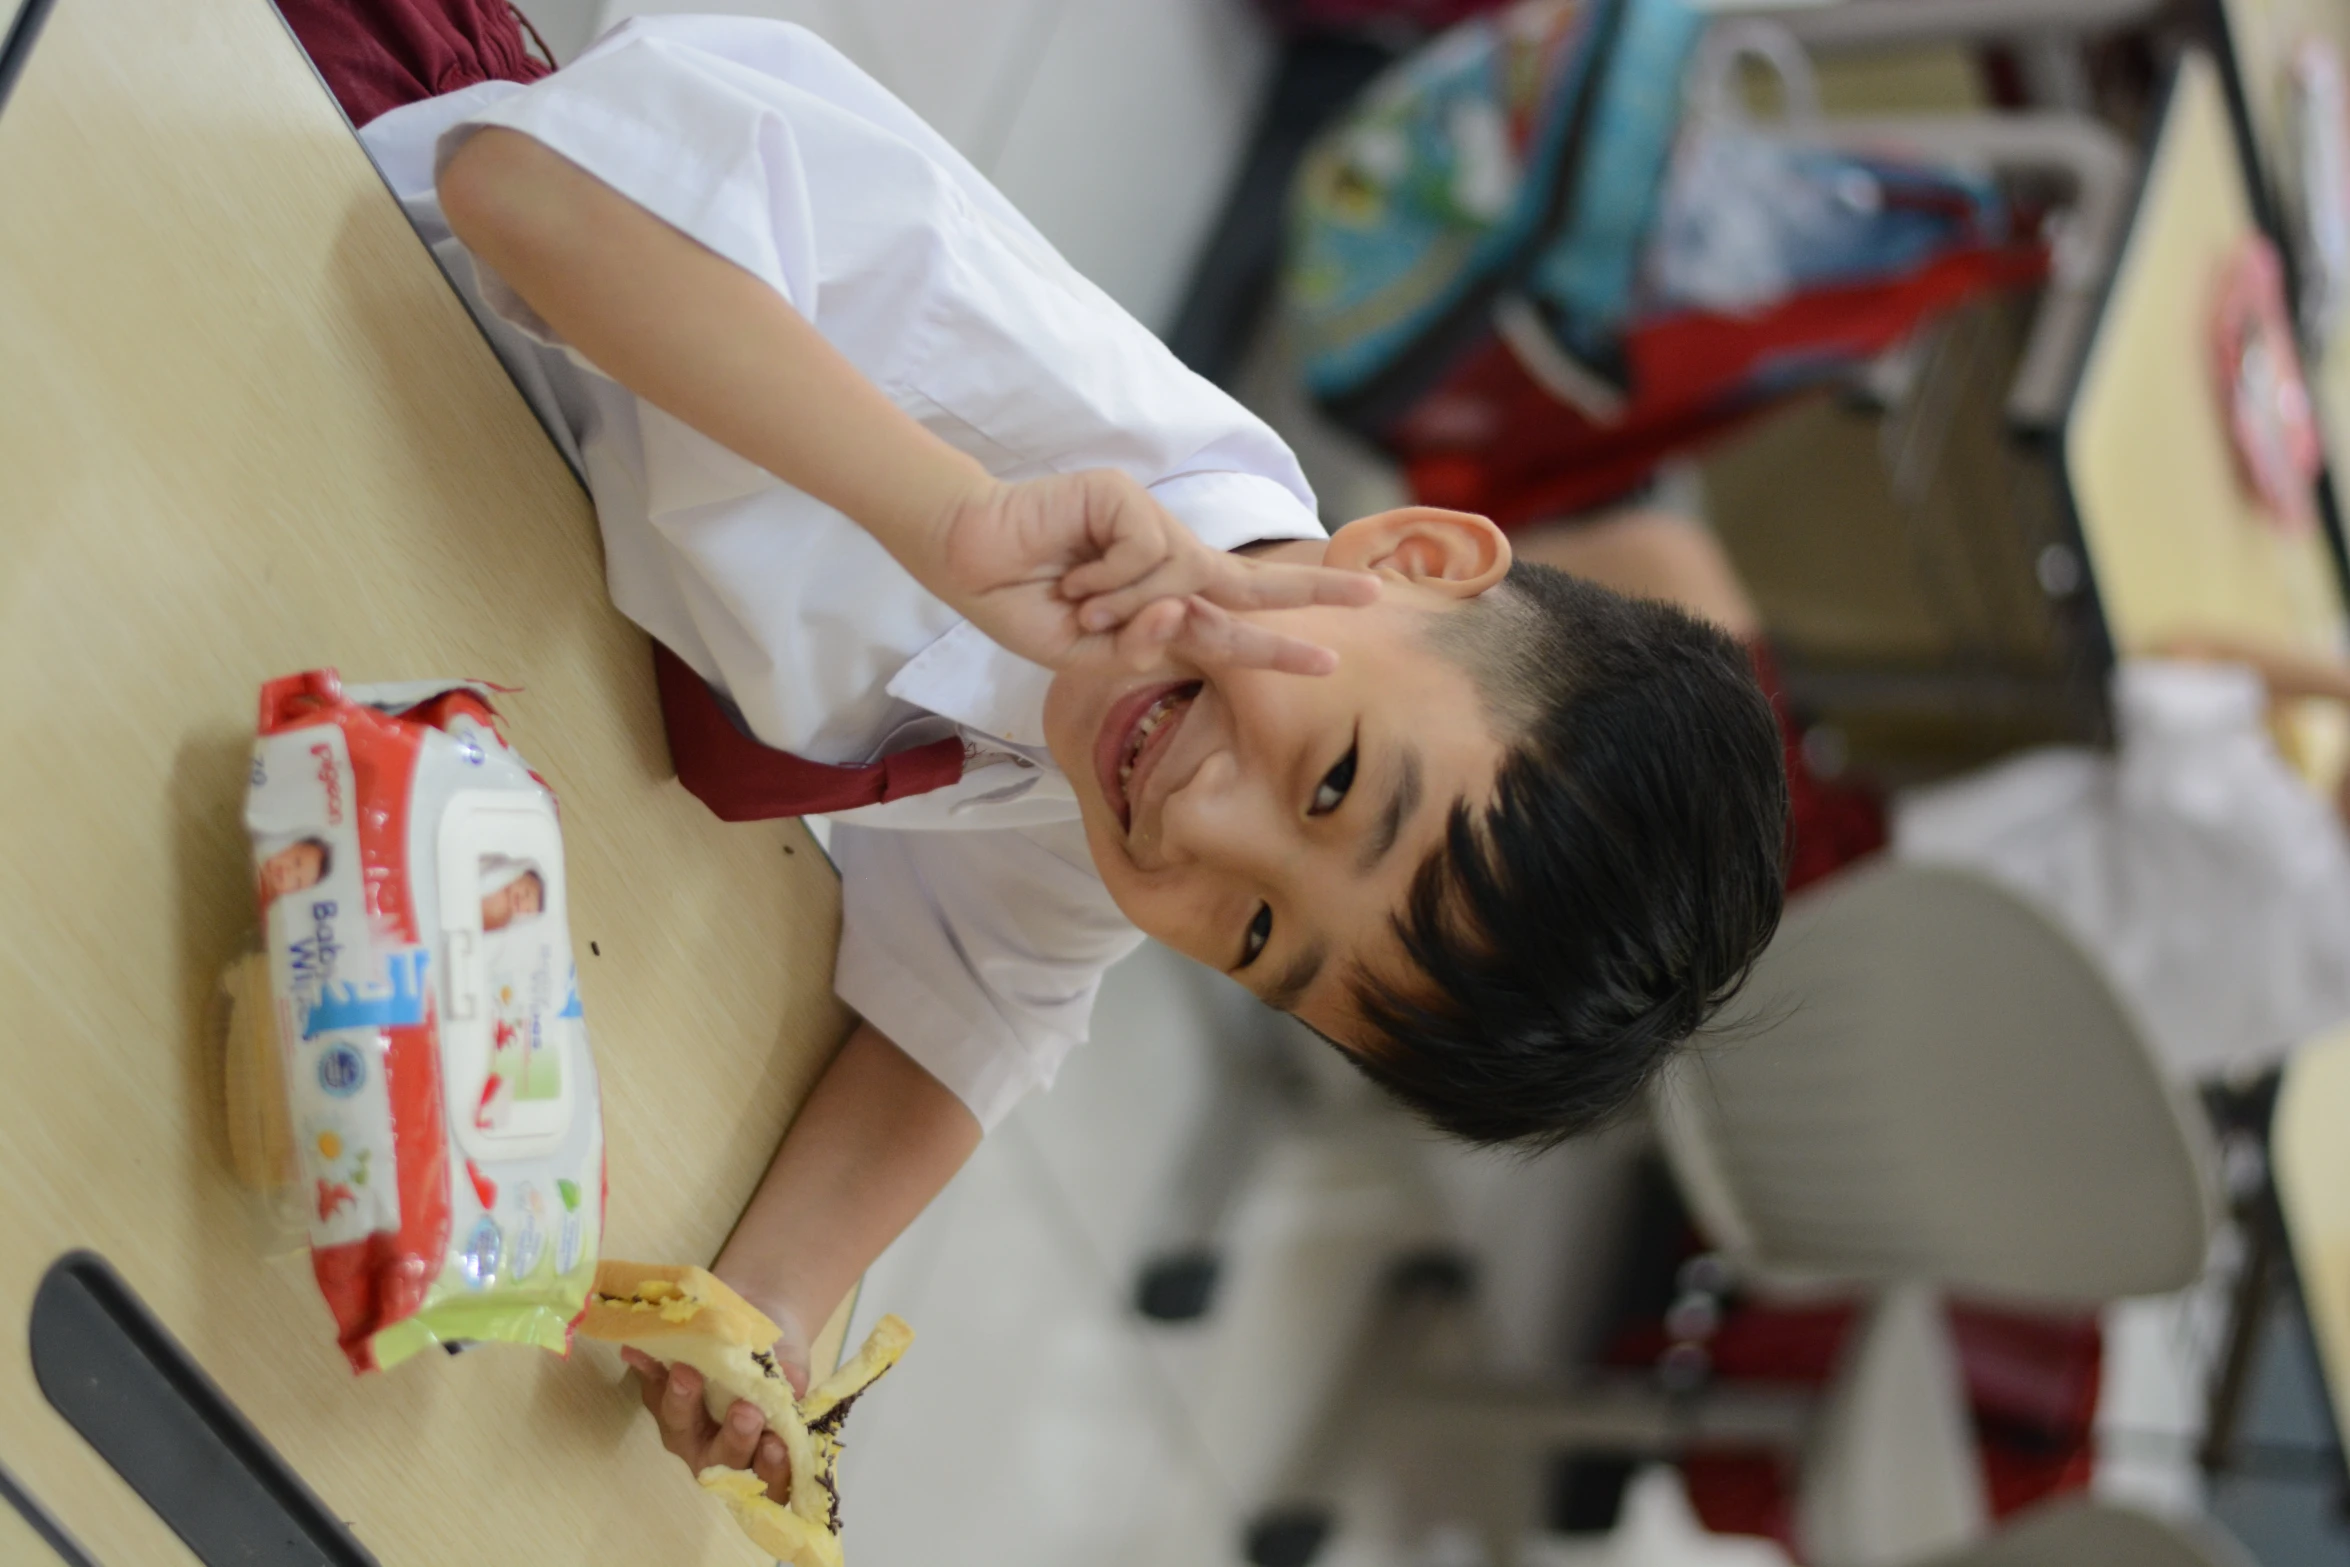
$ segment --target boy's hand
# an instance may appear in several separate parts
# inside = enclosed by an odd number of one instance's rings
[[[769,1497],[781,1504],[789,1504],[790,1466],[781,1440],[767,1431],[761,1411],[745,1400],[734,1401],[724,1422],[714,1420],[706,1410],[703,1375],[687,1365],[670,1366],[634,1348],[622,1348],[621,1355],[638,1377],[642,1399],[659,1426],[664,1447],[682,1460],[693,1475],[712,1465],[754,1472],[766,1486]],[[808,1381],[807,1348],[802,1335],[786,1323],[783,1334],[771,1351],[796,1396],[804,1396]]]
[[[1262,563],[1207,547],[1129,477],[1112,470],[1094,470],[1012,483],[988,480],[950,507],[937,528],[935,591],[1008,650],[1053,669],[1110,659],[1141,670],[1168,654],[1197,665],[1259,667],[1307,675],[1327,674],[1336,664],[1328,649],[1239,620],[1227,611],[1370,603],[1378,594],[1377,579],[1369,574],[1311,566]]]

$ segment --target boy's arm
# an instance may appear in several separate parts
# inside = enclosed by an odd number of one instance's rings
[[[873,1261],[949,1182],[981,1141],[981,1127],[956,1096],[871,1025],[860,1023],[825,1072],[794,1122],[713,1270],[776,1322],[783,1334],[772,1351],[798,1392],[806,1392],[810,1342]],[[699,1375],[631,1352],[627,1358],[639,1373],[644,1399],[660,1426],[664,1445],[697,1472],[710,1464],[755,1469],[781,1500],[788,1475],[779,1443],[765,1439],[756,1410],[738,1401],[730,1426],[720,1426],[705,1414]]]
[[[2243,664],[2257,672],[2272,702],[2312,698],[2350,702],[2350,663],[2341,658],[2289,648],[2280,642],[2265,642],[2222,633],[2193,633],[2170,638],[2160,650],[2173,658]]]
[[[1099,657],[1147,665],[1167,646],[1198,660],[1325,673],[1333,661],[1327,651],[1233,619],[1224,610],[1370,601],[1377,589],[1370,575],[1250,561],[1203,545],[1125,475],[1104,470],[1005,484],[907,415],[837,352],[787,298],[530,137],[494,126],[476,132],[445,166],[436,186],[450,229],[575,349],[630,391],[865,527],[915,579],[1006,647],[1050,668]]]
[[[810,1094],[713,1270],[781,1323],[788,1320],[813,1336],[878,1256],[952,1179],[981,1141],[981,1126],[957,1096],[871,1025],[860,1022]]]

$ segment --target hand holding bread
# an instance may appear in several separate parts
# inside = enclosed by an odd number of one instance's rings
[[[1100,469],[975,484],[944,511],[919,555],[916,577],[1001,646],[1048,668],[1061,669],[1097,661],[1146,670],[1168,655],[1198,666],[1267,668],[1303,675],[1327,675],[1337,662],[1329,650],[1239,617],[1232,612],[1325,605],[1363,606],[1378,597],[1379,581],[1368,572],[1264,562],[1209,546],[1161,506],[1147,489],[1122,472]]]
[[[645,1400],[664,1430],[664,1444],[695,1468],[701,1486],[720,1496],[755,1543],[792,1567],[840,1567],[838,1468],[842,1423],[855,1400],[901,1356],[913,1336],[901,1319],[885,1315],[856,1356],[800,1397],[806,1375],[804,1338],[786,1330],[701,1268],[635,1264],[603,1260],[578,1333],[618,1345],[643,1382]],[[797,1365],[778,1359],[797,1345]]]
[[[736,1399],[723,1417],[713,1417],[705,1405],[708,1381],[690,1365],[670,1367],[642,1350],[623,1347],[622,1358],[636,1372],[641,1398],[660,1430],[663,1446],[697,1474],[712,1466],[755,1473],[772,1500],[789,1505],[790,1460],[781,1437],[769,1431],[765,1414],[747,1400]]]

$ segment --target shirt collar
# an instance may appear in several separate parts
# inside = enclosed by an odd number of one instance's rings
[[[1020,746],[1043,748],[1043,705],[1053,672],[999,647],[968,621],[958,623],[907,662],[888,683],[889,695],[949,719],[972,733]]]
[[[1323,539],[1328,536],[1315,511],[1310,493],[1256,474],[1225,470],[1185,473],[1149,487],[1153,497],[1198,537],[1215,549],[1227,551],[1261,540]]]

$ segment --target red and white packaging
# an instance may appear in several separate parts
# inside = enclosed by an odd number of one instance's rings
[[[332,670],[315,670],[264,686],[245,814],[252,841],[284,1083],[316,1278],[355,1370],[389,1366],[433,1342],[510,1340],[563,1351],[592,1284],[605,1195],[599,1100],[571,952],[560,829],[553,793],[500,735],[487,687],[451,681],[344,689]]]

